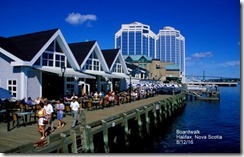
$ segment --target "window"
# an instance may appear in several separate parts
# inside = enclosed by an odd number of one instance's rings
[[[53,67],[58,67],[67,66],[66,63],[66,57],[59,44],[56,40],[54,41],[53,41],[42,55],[40,58],[40,60],[38,59],[35,64],[36,65],[48,66]]]
[[[89,70],[100,71],[101,69],[101,65],[99,61],[100,60],[96,58],[98,57],[94,54],[96,53],[92,53],[88,59],[85,65],[84,64],[83,70]]]
[[[93,70],[96,71],[100,71],[100,65],[99,60],[95,59],[93,59]]]
[[[122,73],[122,67],[120,63],[116,63],[114,67],[114,68],[113,72],[120,73]]]
[[[93,59],[89,58],[86,63],[84,67],[84,70],[92,70],[92,60]]]
[[[15,80],[8,80],[8,82],[7,86],[9,91],[10,91],[11,95],[13,95],[15,98],[17,95],[17,81]]]
[[[65,55],[63,54],[56,53],[55,56],[55,67],[60,67],[65,66]]]
[[[42,56],[42,65],[45,66],[53,66],[53,54],[52,53],[48,53],[44,52]]]
[[[57,52],[44,52],[42,55],[42,66],[58,67],[66,66],[66,58],[65,54]],[[38,61],[35,65],[39,64]]]
[[[149,31],[145,29],[143,29],[143,33],[149,33]]]
[[[156,69],[160,69],[160,64],[156,64]]]

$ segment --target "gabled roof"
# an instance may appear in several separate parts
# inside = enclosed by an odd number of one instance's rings
[[[69,44],[69,46],[71,50],[79,65],[81,65],[89,53],[96,42],[97,41],[88,41],[90,42],[85,42],[73,43]]]
[[[11,52],[16,51],[21,52],[21,51],[16,44],[9,39],[4,37],[0,37],[0,47],[8,51],[9,52]]]
[[[16,36],[6,38],[2,37],[0,39],[0,47],[1,47],[7,51],[20,59],[24,61],[31,61],[33,58],[39,51],[47,42],[54,34],[54,33],[58,31],[58,29],[53,29],[51,30],[50,30],[38,32],[27,34]]]
[[[109,69],[110,69],[117,55],[118,55],[119,49],[108,49],[106,50],[101,50],[103,54],[104,57]]]
[[[97,42],[97,41],[93,40],[95,41],[81,42],[77,43],[73,43],[69,44],[69,46],[75,58],[81,69],[83,68],[86,62],[90,56],[91,53],[95,52],[101,64],[102,68],[104,72],[109,72],[109,69],[107,65],[103,55],[101,51]]]
[[[147,61],[151,61],[152,59],[152,57],[148,57],[144,55],[125,55],[123,56],[125,60],[126,59],[129,57],[134,61],[139,61],[143,56]]]

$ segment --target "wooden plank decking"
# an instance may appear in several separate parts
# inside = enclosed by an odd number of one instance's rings
[[[39,140],[41,136],[38,131],[37,124],[35,123],[36,124],[27,125],[26,127],[22,126],[18,128],[15,128],[10,131],[7,131],[7,124],[5,123],[0,123],[0,152],[5,152],[21,146],[25,145],[29,143],[33,143]],[[159,96],[152,97],[129,103],[120,105],[121,106],[115,106],[108,108],[100,109],[92,111],[88,111],[86,115],[86,120],[87,124],[97,121],[105,119],[118,114],[126,112],[151,103],[166,99],[167,98],[173,96],[171,95],[157,95]],[[70,130],[72,122],[72,116],[67,115],[64,119],[64,120],[67,124],[65,127],[61,128],[55,130],[52,134],[59,134],[66,131]],[[54,122],[54,126],[56,127],[58,123],[57,119]],[[12,123],[11,121],[11,125],[12,127]]]

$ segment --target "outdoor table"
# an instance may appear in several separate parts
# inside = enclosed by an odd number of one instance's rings
[[[5,116],[6,110],[4,109],[2,110],[0,110],[0,116],[2,117],[3,115],[3,118],[0,119],[3,120],[4,123],[5,119]],[[0,122],[1,122],[1,121],[0,120]]]
[[[32,112],[18,112],[16,113],[18,117],[24,117],[24,123],[25,121],[24,125],[26,126],[27,122],[27,116],[32,114]]]
[[[5,113],[7,111],[4,109],[2,110],[0,110],[0,115]]]

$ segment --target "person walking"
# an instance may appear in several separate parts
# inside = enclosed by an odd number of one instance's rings
[[[57,128],[63,127],[67,124],[64,122],[63,123],[63,118],[65,106],[64,105],[62,99],[59,99],[57,102],[56,106],[57,112],[58,126]]]
[[[72,110],[72,115],[73,119],[72,128],[74,128],[75,127],[78,120],[78,114],[79,108],[79,104],[75,96],[72,100],[71,104],[70,102],[70,107]]]
[[[44,102],[45,107],[44,105],[44,107],[46,111],[46,118],[48,122],[48,124],[49,124],[51,128],[51,132],[55,131],[54,130],[53,121],[53,107],[46,99]]]
[[[38,119],[38,127],[39,131],[42,135],[41,140],[45,139],[45,126],[44,122],[43,124],[46,113],[46,110],[44,108],[44,103],[40,102],[40,108],[37,113]]]

